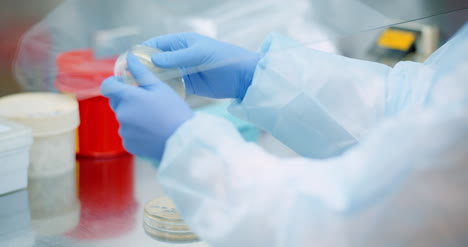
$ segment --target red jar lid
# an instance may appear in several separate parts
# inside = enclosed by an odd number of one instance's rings
[[[82,49],[62,53],[58,55],[56,59],[57,69],[57,74],[55,82],[55,87],[60,91],[64,93],[72,93],[79,99],[85,99],[100,95],[100,86],[103,80],[114,74],[113,72],[114,64],[117,58],[99,59],[95,59],[91,49]]]

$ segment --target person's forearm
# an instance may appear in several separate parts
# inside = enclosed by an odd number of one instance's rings
[[[386,79],[391,69],[384,65],[376,63],[351,59],[336,55],[317,51],[296,45],[292,45],[289,40],[276,36],[270,36],[261,50],[266,54],[257,66],[252,84],[249,88],[243,100],[235,102],[229,110],[235,115],[258,125],[272,134],[304,157],[321,158],[332,156],[340,153],[359,141],[366,134],[368,130],[381,120],[384,114]]]

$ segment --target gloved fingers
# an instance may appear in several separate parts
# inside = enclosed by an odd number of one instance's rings
[[[127,58],[127,62],[130,73],[131,73],[141,88],[150,89],[154,87],[157,87],[158,84],[162,84],[162,82],[150,71],[144,66],[134,54],[130,53],[129,53]]]
[[[138,99],[133,99],[127,98],[129,99],[122,100],[119,102],[119,106],[114,110],[117,119],[120,124],[120,128],[127,128],[127,129],[131,126],[132,126],[134,120],[135,122],[135,117],[138,116],[135,112],[140,107],[145,107],[143,106],[137,106],[138,108],[136,108],[134,101]],[[141,95],[137,95],[140,96],[141,98]]]
[[[121,82],[116,78],[112,76],[112,77],[107,78],[101,85],[101,92],[104,96],[108,98],[110,103],[111,108],[115,111],[119,106],[122,101],[125,100],[133,95],[136,91],[137,90],[142,90],[132,85],[125,84]]]
[[[102,94],[107,97],[116,97],[116,95],[120,94],[128,89],[133,87],[133,86],[120,82],[116,77],[112,76],[104,80],[100,88]]]
[[[163,68],[167,68],[180,67],[178,68],[197,66],[202,64],[205,59],[205,55],[202,50],[196,49],[196,47],[189,48],[175,51],[171,51],[153,54],[152,58],[152,62],[157,66]]]
[[[156,37],[148,40],[142,43],[144,45],[159,49],[159,50],[166,51],[172,51],[182,49],[189,47],[189,41],[190,41],[198,34],[190,33],[173,33],[175,34],[170,34]]]

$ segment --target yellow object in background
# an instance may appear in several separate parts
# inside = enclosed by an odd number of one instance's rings
[[[412,45],[416,40],[416,34],[412,32],[408,31],[399,30],[393,29],[388,29],[383,32],[378,41],[378,45],[385,48],[393,49],[397,50],[406,51],[410,49]]]

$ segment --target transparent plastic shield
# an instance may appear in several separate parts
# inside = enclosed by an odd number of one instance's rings
[[[290,37],[302,45],[328,52],[343,53],[340,42],[355,34],[367,32],[384,27],[428,17],[455,12],[468,7],[465,1],[449,0],[432,0],[428,3],[422,0],[400,1],[389,8],[385,1],[349,0],[297,0],[291,1],[269,0],[237,0],[219,1],[207,0],[201,1],[177,0],[173,1],[151,0],[68,0],[54,10],[25,34],[20,44],[15,65],[16,77],[25,90],[40,90],[55,91],[54,83],[57,75],[55,60],[58,55],[64,52],[84,48],[95,49],[94,54],[118,55],[131,47],[152,37],[171,33],[192,31],[240,46],[252,50],[257,50],[262,40],[271,32],[277,32]],[[102,34],[126,27],[131,28],[133,37],[120,37],[120,41],[125,40],[125,44],[103,38]],[[446,20],[450,27],[443,30],[452,30],[445,37],[451,36],[461,24],[451,24],[452,20]],[[101,49],[97,42],[104,39],[109,45],[104,52],[96,49]],[[457,19],[458,23],[464,20]]]
[[[402,20],[406,21],[440,15],[448,13],[462,9],[468,8],[468,1],[458,0],[446,0],[442,1],[438,0],[409,0],[411,1],[403,0],[385,1],[381,0],[358,0],[390,18]]]

